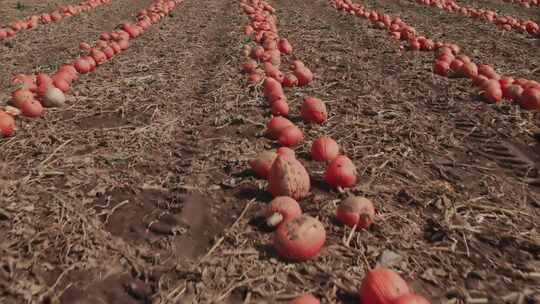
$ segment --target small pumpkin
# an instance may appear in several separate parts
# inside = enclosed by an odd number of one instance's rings
[[[270,138],[271,139],[277,139],[280,135],[282,131],[286,128],[290,126],[294,126],[294,125],[291,121],[284,117],[280,116],[276,116],[271,119],[267,124],[266,136]]]
[[[332,187],[341,187],[343,188],[352,187],[356,184],[357,180],[357,171],[355,166],[353,162],[346,156],[340,155],[333,160],[326,169],[324,177],[325,181]]]
[[[293,49],[291,45],[287,39],[283,38],[279,40],[278,44],[278,48],[281,53],[289,55],[292,54],[293,50]]]
[[[14,107],[21,108],[22,103],[28,100],[32,100],[34,99],[34,95],[30,90],[26,89],[18,89],[12,93],[12,97],[10,102]]]
[[[303,119],[306,123],[311,123],[322,124],[327,120],[328,116],[326,107],[323,101],[317,98],[311,97],[307,97],[302,104],[301,109],[301,115]]]
[[[34,99],[30,100],[27,100],[22,103],[20,109],[23,115],[28,117],[32,117],[33,118],[41,116],[43,112],[43,107],[40,102]]]
[[[259,153],[255,158],[249,161],[249,165],[258,176],[265,179],[267,178],[270,171],[272,165],[277,156],[277,153],[272,151],[264,151]]]
[[[1,110],[0,111],[0,135],[3,137],[8,137],[13,135],[16,129],[15,121],[13,117],[5,112]]]
[[[302,211],[297,201],[292,198],[285,196],[278,196],[273,199],[265,210],[266,224],[270,227],[275,227],[283,223],[291,220],[301,215]]]
[[[278,141],[280,145],[288,147],[295,146],[299,144],[304,140],[304,136],[302,131],[295,125],[293,125],[285,128],[280,132],[279,136]]]
[[[339,146],[336,141],[329,137],[323,136],[314,141],[311,148],[311,156],[313,160],[321,162],[330,162],[334,160],[339,154]]]
[[[370,227],[373,222],[375,214],[375,209],[372,201],[366,198],[362,197],[355,196],[351,196],[342,201],[338,207],[336,215],[337,219],[342,223],[350,227],[354,227],[356,225],[357,229],[366,229]]]

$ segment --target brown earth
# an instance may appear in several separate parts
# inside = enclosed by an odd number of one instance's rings
[[[400,272],[415,289],[435,303],[463,303],[467,298],[488,299],[490,303],[534,303],[539,300],[540,244],[539,142],[531,136],[540,124],[538,114],[526,113],[511,105],[489,106],[479,101],[467,81],[436,77],[431,73],[432,53],[400,53],[397,45],[384,33],[358,18],[337,12],[323,0],[307,2],[279,0],[269,2],[276,8],[281,36],[287,37],[295,48],[295,57],[304,61],[316,73],[316,81],[306,89],[286,91],[294,112],[293,118],[304,130],[308,141],[295,150],[312,175],[312,194],[301,203],[304,212],[323,220],[328,237],[325,249],[315,261],[298,264],[281,261],[269,246],[271,234],[259,225],[258,212],[271,198],[265,191],[265,182],[251,175],[246,162],[258,152],[275,146],[273,142],[261,136],[270,113],[258,89],[248,88],[239,70],[242,45],[248,41],[242,31],[247,21],[237,1],[231,0],[185,1],[170,16],[133,42],[129,50],[76,83],[67,108],[47,111],[44,118],[20,121],[18,135],[0,142],[0,296],[3,303],[280,303],[308,290],[327,303],[357,303],[355,291],[368,267],[384,264]],[[501,36],[499,31],[468,19],[410,3],[383,0],[365,5],[397,14],[427,35],[459,43],[473,58],[493,64],[502,72],[540,79],[533,71],[540,61],[539,55],[525,50],[539,43],[520,34]],[[86,16],[22,34],[0,48],[2,99],[8,98],[7,81],[13,73],[36,71],[43,65],[54,65],[76,57],[78,42],[94,39],[100,32],[109,30],[150,2],[117,1]],[[343,193],[327,188],[321,178],[324,167],[308,159],[311,141],[324,134],[334,137],[359,170],[360,185]],[[351,232],[334,221],[336,204],[349,194],[368,196],[377,206],[376,224],[367,231],[356,232],[347,245],[345,240]],[[327,101],[331,119],[323,126],[304,126],[297,116],[300,99],[311,94]],[[58,40],[63,50],[52,55],[47,36]],[[27,47],[31,57],[19,51]]]

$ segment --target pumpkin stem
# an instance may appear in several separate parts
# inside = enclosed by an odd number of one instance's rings
[[[267,218],[266,223],[269,227],[274,227],[281,223],[283,221],[283,217],[280,213],[276,212],[277,213],[273,213],[270,217]]]

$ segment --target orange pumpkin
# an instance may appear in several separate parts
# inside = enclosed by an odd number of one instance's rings
[[[360,296],[362,303],[379,304],[391,304],[400,297],[410,293],[407,283],[395,272],[387,268],[379,267],[368,272],[363,281],[360,287]]]
[[[285,156],[278,155],[271,167],[268,178],[268,190],[274,197],[281,196],[287,196],[299,200],[305,197],[309,194],[310,186],[310,178],[305,168],[297,159]]]
[[[314,141],[311,148],[311,156],[313,160],[321,162],[330,162],[334,160],[339,154],[339,147],[336,141],[329,137],[323,136]]]
[[[0,111],[0,135],[3,137],[7,137],[12,136],[16,129],[15,122],[15,121],[12,116],[1,110]]]

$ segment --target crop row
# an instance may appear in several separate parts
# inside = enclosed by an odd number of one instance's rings
[[[18,33],[24,30],[29,30],[37,28],[40,25],[44,25],[58,22],[65,18],[76,16],[84,12],[87,12],[105,4],[109,4],[112,0],[87,0],[75,5],[61,6],[52,12],[39,15],[32,15],[23,20],[15,20],[8,25],[0,26],[0,41],[14,36]]]
[[[504,2],[509,3],[517,4],[522,6],[528,8],[532,6],[536,6],[540,7],[540,1],[538,0],[503,0]]]
[[[479,20],[490,23],[504,30],[508,31],[513,30],[528,34],[533,37],[540,38],[540,28],[538,24],[531,20],[523,20],[509,16],[504,16],[497,14],[497,12],[490,10],[474,8],[470,6],[461,6],[454,0],[408,0],[410,1],[429,6],[432,6],[450,12],[458,13],[464,16],[477,20]]]
[[[296,157],[295,151],[291,149],[305,141],[304,132],[299,125],[294,124],[288,117],[296,115],[289,105],[286,92],[295,88],[310,85],[315,77],[305,62],[292,59],[293,47],[288,40],[278,35],[277,18],[274,8],[262,0],[242,0],[242,7],[250,22],[245,28],[245,34],[250,36],[256,45],[244,45],[242,70],[247,74],[247,83],[254,88],[262,87],[264,95],[273,116],[267,124],[266,136],[282,146],[275,151],[263,151],[248,163],[257,176],[267,180],[268,186],[267,190],[275,198],[263,210],[267,226],[276,228],[271,242],[275,250],[282,259],[295,262],[301,262],[316,258],[326,242],[326,231],[323,224],[318,218],[303,214],[299,201],[309,196],[311,186],[309,173],[301,160]],[[397,273],[385,268],[377,268],[368,272],[359,290],[359,296],[364,303],[429,303],[424,298],[411,292],[407,284]],[[311,143],[311,160],[327,164],[323,179],[331,188],[338,189],[354,187],[357,182],[357,170],[353,161],[343,154],[337,142],[329,136],[321,135]],[[375,208],[372,201],[363,197],[350,196],[342,201],[336,210],[336,218],[343,224],[354,229],[369,229],[375,218]],[[325,102],[313,96],[305,96],[300,106],[300,115],[304,127],[327,123],[328,113]],[[307,294],[290,302],[300,304],[320,303],[313,295]]]
[[[435,74],[446,77],[459,78],[468,78],[477,89],[484,100],[489,103],[499,103],[505,100],[517,104],[526,110],[540,111],[540,83],[529,79],[500,75],[492,66],[485,64],[476,64],[466,55],[462,53],[461,47],[454,43],[448,43],[432,40],[425,36],[419,35],[415,28],[406,23],[400,18],[381,13],[375,10],[370,10],[361,5],[348,0],[330,0],[330,5],[337,9],[368,20],[378,29],[386,30],[389,36],[396,40],[405,42],[411,51],[429,51],[435,53],[435,60],[433,70]]]
[[[97,67],[111,60],[128,48],[131,40],[137,38],[153,25],[165,17],[179,4],[184,0],[154,0],[150,6],[137,14],[135,23],[124,23],[118,26],[119,29],[109,33],[102,33],[96,43],[92,46],[84,41],[80,45],[80,49],[88,53],[70,63],[60,66],[58,70],[50,76],[44,73],[27,75],[20,74],[13,77],[12,84],[17,88],[12,92],[11,105],[6,107],[4,111],[0,110],[0,135],[4,137],[13,135],[16,129],[15,118],[19,115],[35,118],[42,115],[45,107],[61,107],[65,105],[66,99],[65,93],[69,91],[73,83],[82,75],[95,71]]]

